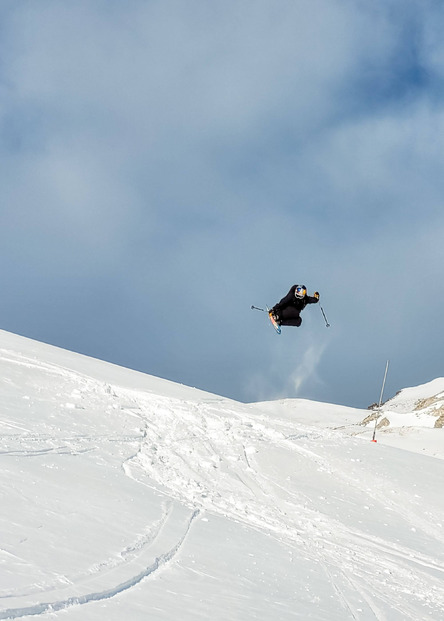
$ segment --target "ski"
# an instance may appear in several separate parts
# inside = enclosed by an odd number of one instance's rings
[[[277,323],[272,315],[270,310],[267,305],[267,312],[270,320],[277,334],[281,334],[281,326]]]
[[[267,312],[269,319],[278,335],[281,334],[281,327],[277,323],[272,316],[270,312],[270,309],[266,305],[266,309],[251,305],[251,309],[254,310],[262,311],[263,312]]]

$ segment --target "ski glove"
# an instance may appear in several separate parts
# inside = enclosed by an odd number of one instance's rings
[[[319,292],[316,291],[314,294],[314,296],[318,301],[320,297],[320,296]]]

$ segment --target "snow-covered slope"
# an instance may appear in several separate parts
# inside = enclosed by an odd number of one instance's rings
[[[229,620],[312,619],[334,621],[353,619],[444,619],[444,504],[441,493],[444,460],[387,446],[382,432],[378,444],[368,442],[370,430],[359,425],[368,412],[299,400],[247,405],[0,332],[0,499],[0,619],[38,618],[71,620]],[[442,429],[428,429],[437,436]]]
[[[267,412],[270,416],[293,420],[315,426],[339,431],[343,434],[361,437],[366,440],[372,440],[376,418],[377,430],[376,439],[385,445],[396,447],[444,459],[444,431],[439,431],[444,425],[444,378],[439,378],[418,387],[402,389],[396,396],[385,403],[379,412],[377,408],[371,411],[331,405],[299,399],[287,399],[257,404],[263,412]]]
[[[405,426],[409,425],[418,427],[422,426],[430,428],[442,427],[442,419],[444,416],[444,378],[438,378],[423,385],[402,390],[392,399],[385,404],[384,413],[388,420],[391,426]]]

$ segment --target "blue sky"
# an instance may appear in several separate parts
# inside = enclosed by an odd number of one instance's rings
[[[441,2],[316,0],[248,1],[108,1],[4,0],[0,7],[0,234],[1,284],[0,326],[6,330],[243,401],[295,396],[363,407],[378,399],[386,360],[391,361],[385,396],[443,375],[444,137],[444,9]],[[287,328],[279,338],[252,305],[274,305],[296,281],[321,292],[321,303],[332,326],[326,329],[319,307],[306,308],[301,328]]]

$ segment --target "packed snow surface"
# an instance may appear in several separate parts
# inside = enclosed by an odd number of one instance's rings
[[[416,417],[414,430],[409,417],[417,401],[443,392],[444,382],[411,389],[385,405],[410,422],[377,435],[378,442],[371,442],[372,428],[359,425],[369,412],[302,400],[244,404],[21,338],[0,331],[1,430],[0,435],[0,619],[26,618],[101,621],[177,620],[264,621],[289,619],[337,621],[368,620],[444,619],[444,572],[443,429],[432,429]],[[405,444],[405,428],[413,430]]]

